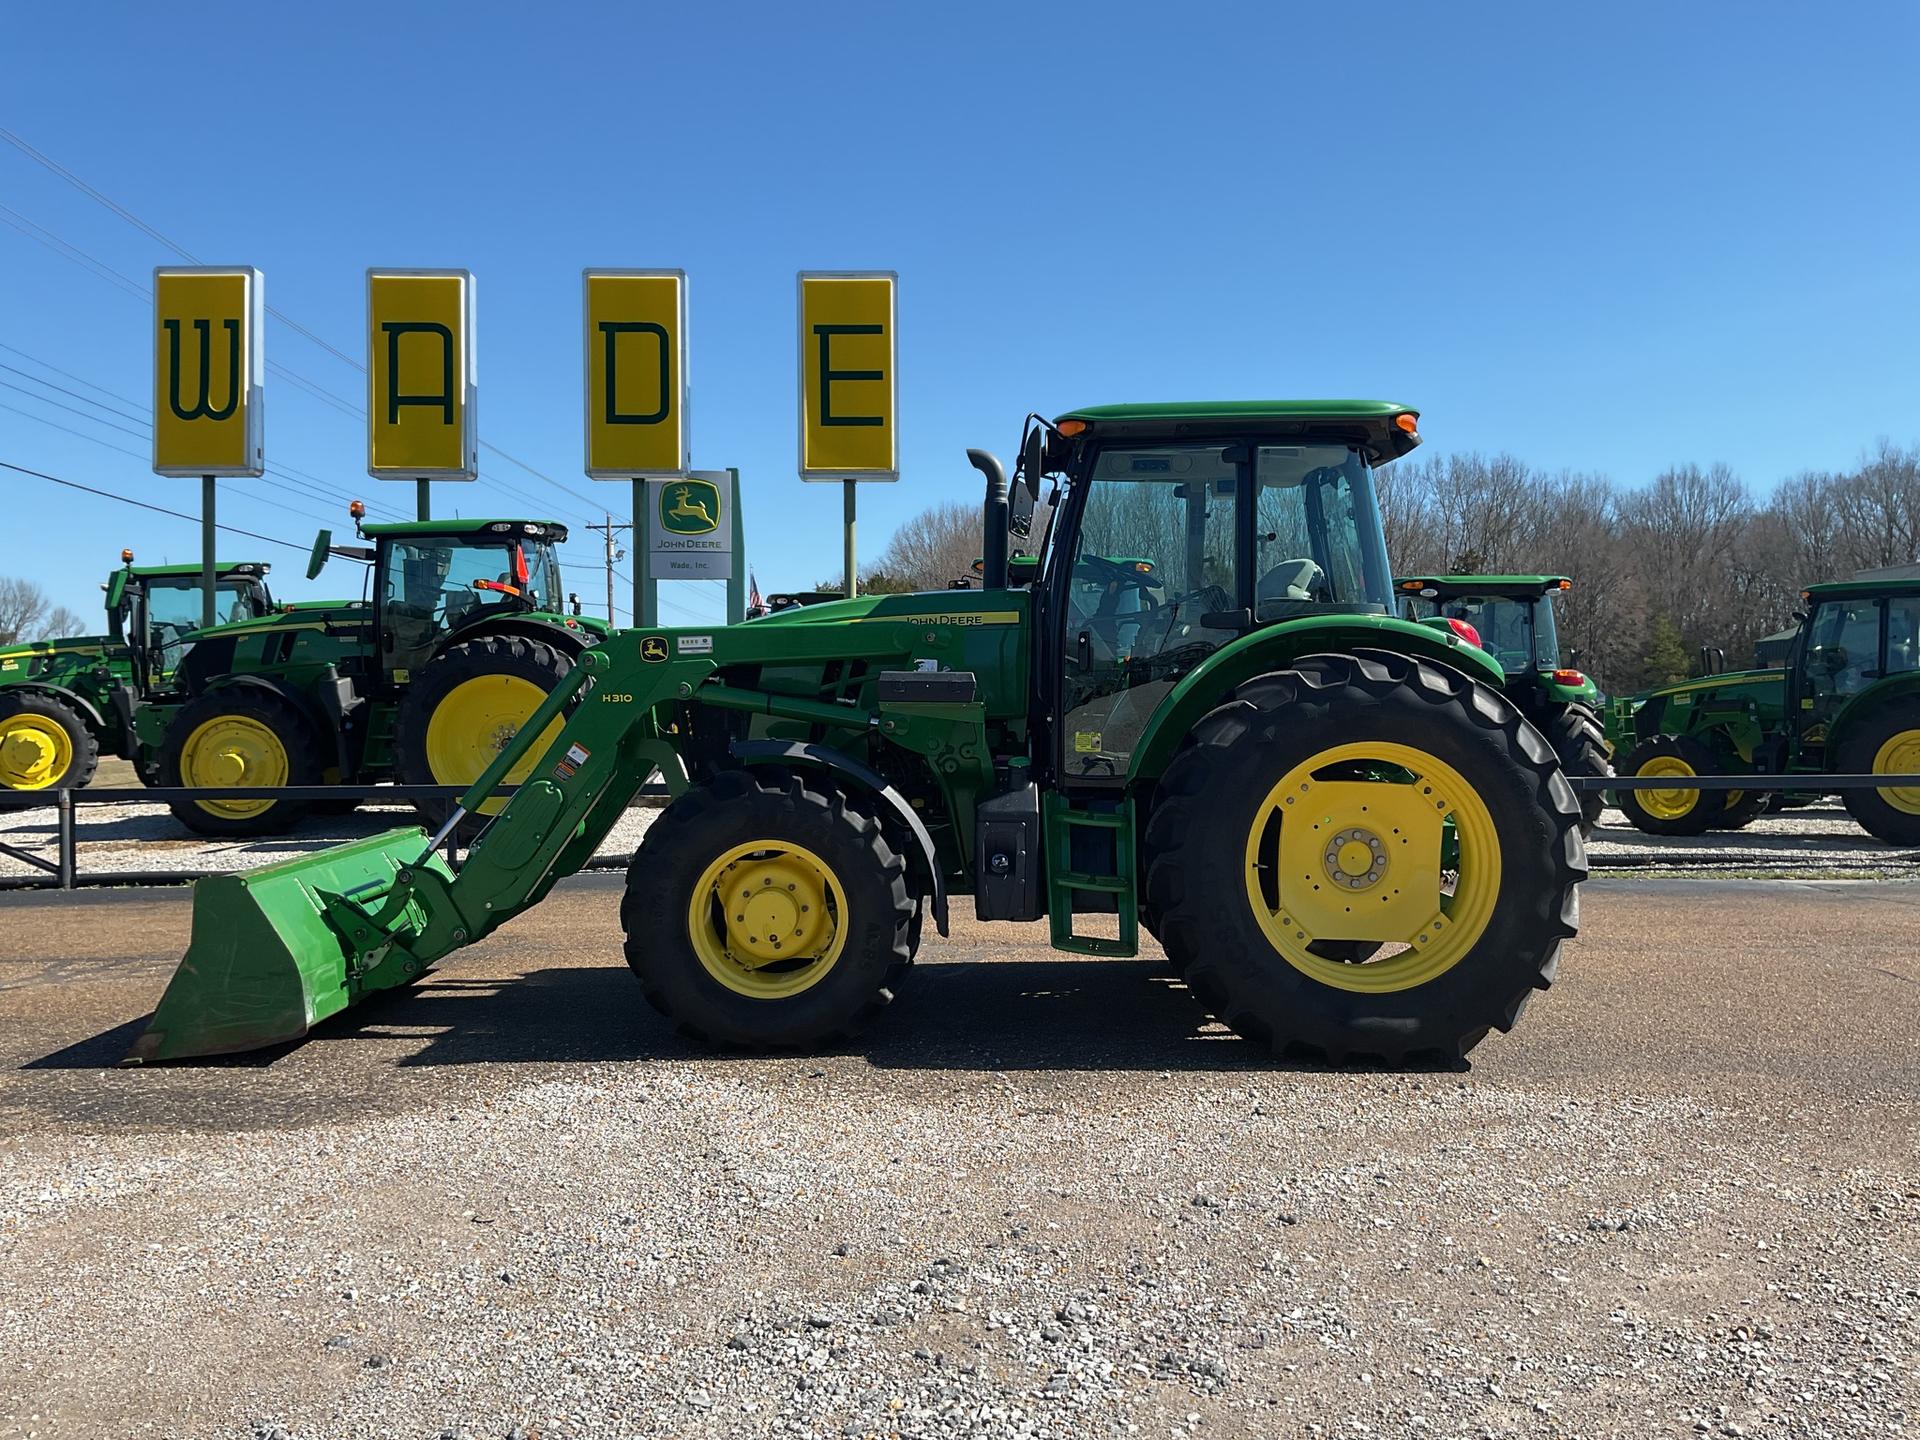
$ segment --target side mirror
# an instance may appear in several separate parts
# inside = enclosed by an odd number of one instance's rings
[[[318,533],[310,554],[306,574],[308,580],[316,579],[325,566],[329,557],[331,544],[331,529],[321,529]]]
[[[1023,485],[1015,487],[1026,491],[1026,513],[1030,516],[1039,497],[1041,478],[1048,468],[1046,457],[1047,432],[1043,426],[1034,423],[1024,444],[1019,470]]]

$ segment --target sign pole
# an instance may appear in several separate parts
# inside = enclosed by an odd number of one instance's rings
[[[729,625],[741,623],[745,617],[746,579],[746,563],[738,467],[729,467],[730,487],[729,503],[731,507],[730,523],[732,550],[732,569],[727,584],[727,621]]]
[[[648,485],[645,477],[634,477],[632,481],[632,532],[634,540],[633,612],[635,628],[642,628],[654,623],[651,589],[649,538],[647,521]]]
[[[202,478],[202,550],[201,583],[203,592],[202,628],[210,628],[217,623],[216,600],[216,553],[217,539],[216,502],[217,482],[214,476],[205,474]]]
[[[418,521],[427,521],[431,519],[430,479],[419,477],[416,481],[416,517]]]
[[[844,573],[846,598],[853,598],[857,593],[856,526],[856,510],[857,482],[851,478],[843,480]]]

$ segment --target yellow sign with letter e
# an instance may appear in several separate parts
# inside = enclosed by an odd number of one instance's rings
[[[153,469],[164,476],[260,476],[264,470],[264,362],[262,344],[264,289],[262,274],[251,267],[158,267],[154,272],[155,327]]]
[[[368,471],[374,478],[393,480],[474,480],[477,474],[474,278],[465,270],[373,269],[367,271],[368,359]]]
[[[800,471],[802,479],[816,481],[894,481],[898,478],[895,316],[896,275],[891,272],[802,272],[799,276]]]

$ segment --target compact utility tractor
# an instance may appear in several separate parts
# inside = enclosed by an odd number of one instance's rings
[[[1746,821],[1767,802],[1760,792],[1726,792],[1732,799],[1679,784],[1692,775],[1807,775],[1806,791],[1789,799],[1820,794],[1819,774],[1920,774],[1920,580],[1820,583],[1801,592],[1806,603],[1785,667],[1719,673],[1650,690],[1615,708],[1622,775],[1674,777],[1675,788],[1618,792],[1619,805],[1636,828],[1658,835],[1696,835],[1711,827]],[[1892,787],[1845,791],[1843,799],[1853,819],[1876,838],[1900,846],[1920,846],[1920,791]]]
[[[161,785],[197,787],[284,787],[385,781],[466,786],[476,779],[606,626],[567,614],[554,546],[566,539],[565,528],[550,521],[473,519],[359,525],[359,535],[372,545],[335,546],[326,530],[317,538],[307,574],[315,579],[331,555],[368,564],[367,588],[361,600],[312,603],[200,632],[177,670],[168,701],[143,706],[135,718],[143,753]],[[173,812],[187,827],[210,836],[283,832],[309,808],[290,800],[209,799],[175,802]],[[436,820],[452,806],[422,807]]]
[[[633,857],[622,907],[627,959],[648,999],[689,1033],[721,1046],[802,1048],[836,1041],[881,1011],[904,981],[927,918],[946,934],[951,896],[968,893],[982,922],[1049,920],[1054,947],[1075,953],[1130,956],[1147,927],[1209,1011],[1259,1045],[1332,1058],[1460,1057],[1552,981],[1586,868],[1578,804],[1550,745],[1503,692],[1505,674],[1476,644],[1398,615],[1371,472],[1418,444],[1416,412],[1376,401],[1113,405],[1028,424],[1012,492],[992,455],[968,452],[987,480],[981,588],[826,600],[727,627],[618,630],[581,651],[448,819],[450,825],[516,768],[527,776],[453,873],[418,826],[197,886],[191,947],[130,1058],[149,1061],[287,1041],[373,992],[404,984],[538,902],[587,861],[655,770],[674,796]],[[1102,607],[1109,583],[1139,590],[1138,605]],[[1052,478],[1044,534],[1029,534],[1041,485]],[[1036,550],[1012,577],[1011,543]]]
[[[101,752],[137,760],[136,713],[152,696],[165,692],[192,635],[204,619],[202,572],[200,565],[135,566],[131,549],[122,552],[123,565],[103,585],[108,634],[0,646],[0,789],[35,790],[85,787],[92,779]],[[224,621],[252,620],[272,613],[273,604],[265,579],[270,567],[262,562],[223,562],[216,566],[216,613]]]

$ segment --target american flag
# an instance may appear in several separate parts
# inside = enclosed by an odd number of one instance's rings
[[[746,606],[746,618],[756,618],[766,613],[765,603],[757,585],[757,580],[750,569],[749,582],[749,590]]]

